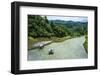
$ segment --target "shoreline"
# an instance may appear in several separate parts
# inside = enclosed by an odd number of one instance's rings
[[[51,44],[51,43],[59,43],[59,42],[62,42],[66,40],[73,39],[73,38],[77,38],[77,37],[69,37],[68,38],[66,37],[66,39],[60,38],[58,40],[55,39],[55,40],[53,40],[52,39],[48,41],[40,41],[40,42],[34,43],[30,49],[28,49],[28,51],[34,49],[40,48],[40,49],[43,48],[44,46]],[[78,37],[82,37],[82,36],[78,36]],[[84,35],[83,35],[84,36]]]

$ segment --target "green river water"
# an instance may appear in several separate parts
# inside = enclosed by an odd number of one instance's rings
[[[45,60],[60,59],[77,59],[88,58],[87,52],[86,54],[84,47],[83,48],[83,44],[85,40],[85,36],[83,36],[81,37],[74,38],[67,40],[66,40],[62,42],[56,43],[52,43],[46,46],[43,47],[45,48],[39,49],[35,49],[28,51],[28,60]],[[48,55],[49,51],[49,49],[50,49],[53,48],[54,54],[50,55]]]

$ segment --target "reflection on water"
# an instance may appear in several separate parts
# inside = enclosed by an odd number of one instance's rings
[[[48,45],[41,49],[35,49],[28,51],[28,60],[43,60],[58,59],[81,59],[79,58],[83,59],[81,58],[87,58],[88,57],[87,52],[86,54],[84,47],[83,46],[84,40],[85,42],[85,37],[84,36],[80,37],[71,39],[58,43],[52,43]],[[50,49],[53,48],[53,52],[55,52],[51,55],[49,55],[49,50],[50,52],[49,48]]]

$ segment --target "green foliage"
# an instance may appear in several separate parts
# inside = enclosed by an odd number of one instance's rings
[[[46,17],[45,18],[38,15],[34,16],[36,15],[28,15],[28,36],[31,36],[35,38],[38,37],[48,37],[52,34],[49,34],[53,31],[52,30],[49,24],[48,25],[48,21]]]
[[[88,54],[88,38],[86,34],[85,39],[85,40],[84,44],[83,44],[86,51]]]
[[[49,22],[46,16],[42,17],[38,15],[28,15],[28,36],[35,37],[33,38],[44,37],[52,37],[53,36],[58,37],[62,37],[66,36],[66,30],[65,32],[64,27],[55,25],[55,24],[51,22],[52,23]]]
[[[86,34],[87,32],[87,28],[88,30],[87,26],[88,22],[78,22],[70,21],[56,20],[53,20],[49,21],[57,25],[61,25],[65,27],[63,28],[66,28],[66,31],[68,35],[76,37],[74,36],[81,36]]]
[[[61,38],[62,37],[69,36],[73,37],[85,35],[87,32],[87,22],[83,23],[85,22],[77,22],[69,21],[55,20],[51,20],[53,21],[48,20],[46,16],[32,15],[28,15],[28,36],[31,37],[36,38],[43,37],[47,38],[46,37],[50,38],[53,37],[57,37]]]
[[[30,36],[28,38],[28,49],[31,49],[32,48],[32,44],[38,41],[38,40]]]
[[[49,22],[46,16],[45,17],[45,22],[48,23],[49,23]]]

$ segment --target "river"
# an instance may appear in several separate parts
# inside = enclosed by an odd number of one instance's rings
[[[44,48],[40,49],[35,49],[28,51],[28,60],[45,60],[60,59],[77,59],[88,58],[88,56],[83,46],[84,40],[85,42],[85,36],[81,36],[83,37],[79,37],[66,40],[62,42],[52,43],[48,45],[44,46]],[[54,54],[50,55],[47,53],[49,53],[49,49],[50,49],[53,48],[53,50]]]

